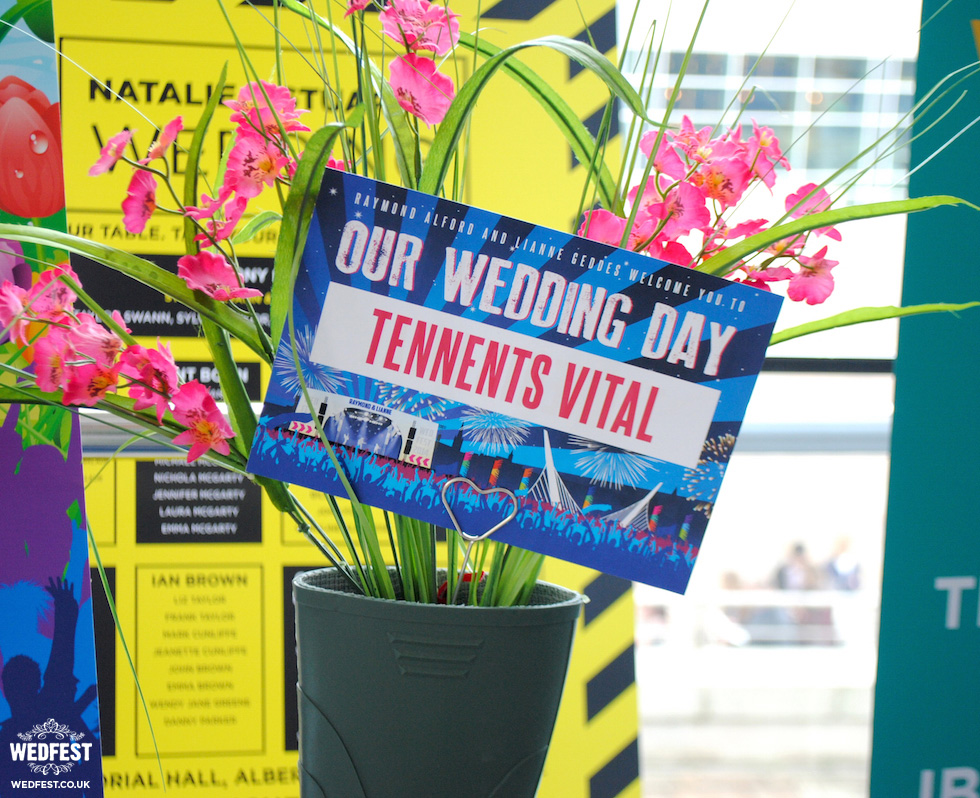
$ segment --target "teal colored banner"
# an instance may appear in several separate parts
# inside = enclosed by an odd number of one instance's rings
[[[968,312],[962,316],[930,316],[902,322],[896,368],[897,385],[885,559],[871,777],[871,798],[980,798],[980,538],[980,471],[975,424],[980,406],[980,314]],[[979,54],[975,35],[980,9],[974,0],[924,0],[916,95],[921,98],[948,74],[964,70],[946,84],[954,96],[969,92],[947,119],[912,143],[912,165],[928,161],[911,179],[910,195],[953,194],[980,205],[980,125],[972,126],[980,115],[980,81],[972,73]],[[980,300],[980,252],[977,247],[980,213],[963,207],[917,215],[909,219],[903,303]],[[962,134],[929,161],[930,157],[962,129]]]

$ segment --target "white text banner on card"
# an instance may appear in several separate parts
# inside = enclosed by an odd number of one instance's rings
[[[718,390],[523,335],[432,309],[336,283],[330,283],[311,356],[324,365],[419,390],[683,466],[696,467],[720,396]],[[675,423],[683,416],[685,425]]]

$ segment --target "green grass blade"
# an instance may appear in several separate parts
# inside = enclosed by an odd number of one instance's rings
[[[55,247],[88,258],[152,288],[215,322],[259,355],[267,362],[271,362],[271,356],[249,319],[238,311],[224,303],[213,300],[188,288],[185,282],[172,273],[145,259],[116,248],[58,231],[11,224],[0,224],[0,238]]]
[[[804,323],[775,333],[770,340],[771,345],[814,333],[845,326],[917,315],[946,312],[953,313],[980,306],[980,300],[961,304],[941,303],[923,304],[903,307],[897,306],[864,307],[850,310],[819,320]]]
[[[966,204],[970,207],[977,208],[965,200],[947,195],[934,195],[925,197],[849,206],[807,215],[762,231],[735,244],[706,260],[697,269],[713,275],[726,275],[737,267],[739,261],[777,242],[810,230],[840,224],[848,221],[892,215],[902,215],[948,205]]]
[[[546,36],[500,50],[488,58],[460,88],[437,132],[428,153],[418,187],[423,192],[436,195],[441,192],[455,152],[466,125],[480,95],[493,75],[521,50],[533,47],[545,47],[556,51],[574,60],[600,78],[614,95],[624,102],[633,113],[646,120],[646,110],[640,97],[619,69],[607,58],[581,42],[560,36]],[[553,102],[555,94],[542,83],[533,84],[538,97],[547,89]],[[581,161],[588,164],[593,158],[590,151]],[[482,40],[473,46],[482,48],[486,45]],[[564,119],[567,126],[572,127],[571,119]],[[577,146],[582,143],[576,139]]]
[[[195,128],[191,143],[188,150],[183,189],[183,205],[195,207],[198,203],[198,188],[199,165],[206,134],[214,114],[221,100],[226,82],[228,65],[226,61],[221,71],[214,89]],[[198,252],[198,247],[194,237],[199,231],[191,218],[184,217],[184,233],[185,251],[189,253]]]
[[[330,123],[319,129],[310,139],[298,165],[286,202],[275,256],[270,309],[272,341],[278,343],[284,329],[288,310],[292,302],[292,294],[324,170],[336,138],[346,129],[345,123]],[[357,119],[353,117],[347,121],[349,125],[357,125]]]
[[[237,233],[232,238],[233,244],[238,245],[250,241],[260,232],[267,227],[281,221],[281,214],[270,210],[266,210],[261,212],[255,216]]]
[[[591,133],[568,103],[542,78],[532,69],[516,58],[509,58],[502,64],[501,69],[526,89],[558,126],[580,163],[588,164],[595,159],[596,145]],[[598,173],[595,178],[600,197],[604,207],[621,212],[621,202],[618,198],[617,185],[605,164],[600,163],[597,168]],[[462,33],[460,37],[460,45],[469,48],[485,58],[497,57],[501,52],[501,48],[471,34]]]

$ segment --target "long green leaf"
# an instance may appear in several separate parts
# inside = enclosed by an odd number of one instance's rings
[[[310,139],[298,164],[286,202],[275,256],[270,313],[272,342],[277,345],[282,334],[289,308],[292,302],[292,291],[315,206],[317,196],[326,164],[335,141],[348,125],[357,125],[356,119],[350,119],[347,125],[340,123],[330,123],[319,129]]]
[[[266,210],[261,212],[253,217],[241,230],[232,237],[232,242],[237,245],[250,241],[262,230],[271,225],[281,221],[281,214],[270,210]]]
[[[25,2],[21,2],[7,10],[0,18],[0,42],[2,42],[6,36],[19,20],[32,12],[41,8],[46,5],[50,5],[51,0],[28,0]]]
[[[804,323],[775,333],[770,340],[771,345],[814,333],[851,325],[916,315],[946,312],[953,313],[980,306],[980,300],[961,304],[939,303],[924,304],[904,307],[896,306],[864,307],[850,310],[819,320]]]
[[[221,71],[214,89],[196,126],[188,152],[183,189],[183,202],[185,206],[193,206],[197,204],[198,195],[197,191],[200,159],[207,130],[223,94],[227,76],[227,61]],[[198,231],[192,219],[184,217],[184,232],[185,248],[188,253],[195,253],[198,248],[194,237]]]
[[[501,69],[526,89],[558,126],[580,163],[589,164],[594,160],[596,144],[589,130],[580,120],[577,112],[540,76],[517,58],[509,58],[502,64]],[[599,162],[595,167],[597,172],[596,181],[601,201],[605,207],[618,213],[622,211],[615,180],[604,163]],[[502,52],[501,48],[471,34],[462,33],[458,44],[470,48],[485,58],[496,57]]]
[[[503,49],[491,57],[473,73],[460,88],[437,132],[428,154],[418,186],[419,190],[434,195],[441,191],[458,143],[479,97],[493,75],[514,55],[524,49],[535,47],[543,47],[554,50],[574,60],[604,81],[612,94],[622,100],[634,114],[646,120],[646,110],[640,97],[619,69],[607,58],[588,45],[566,37],[546,36]]]
[[[218,324],[232,336],[238,339],[269,363],[271,357],[249,319],[225,304],[211,299],[188,288],[184,281],[150,261],[119,249],[55,230],[10,224],[0,224],[0,238],[55,247],[90,259],[153,288],[168,297]]]
[[[219,381],[229,413],[231,423],[236,433],[233,445],[247,459],[257,423],[245,386],[232,353],[228,332],[215,321],[202,316],[201,329],[208,344],[211,356],[219,374]],[[206,134],[223,92],[227,73],[227,64],[225,64],[210,98],[195,129],[188,155],[183,194],[184,205],[191,205],[197,200],[198,190],[199,165]],[[184,217],[184,240],[186,254],[193,255],[200,251],[195,237],[197,229],[190,218]],[[263,334],[253,315],[253,327],[258,338],[263,340]],[[275,355],[267,349],[269,356]]]
[[[807,215],[762,231],[739,242],[706,260],[697,269],[713,275],[726,275],[736,267],[739,261],[777,242],[810,230],[831,226],[854,220],[893,215],[902,215],[948,205],[966,204],[976,209],[971,203],[956,197],[945,195],[936,195],[925,197],[849,206]]]

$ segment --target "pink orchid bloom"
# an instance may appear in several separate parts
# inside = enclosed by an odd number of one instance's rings
[[[178,116],[166,124],[156,141],[150,148],[146,157],[138,162],[141,164],[145,164],[151,161],[164,156],[166,152],[175,141],[179,132],[183,130],[183,123],[182,116]]]
[[[124,130],[110,138],[100,151],[100,155],[98,159],[88,171],[89,176],[96,176],[108,172],[123,156],[125,148],[131,140],[134,131]]]
[[[753,173],[769,188],[773,188],[776,178],[775,169],[777,165],[783,166],[788,172],[791,168],[789,162],[783,155],[780,149],[778,140],[771,128],[760,126],[753,119],[753,136],[748,140],[746,148],[746,157],[751,164]]]
[[[105,366],[111,366],[116,360],[123,348],[123,342],[118,336],[101,325],[92,314],[83,312],[78,314],[76,324],[72,326],[69,332],[69,339],[76,352],[87,359]],[[114,311],[114,319],[119,323],[123,320],[118,311]]]
[[[250,198],[258,196],[266,186],[272,186],[289,160],[273,141],[254,135],[244,135],[241,130],[228,158],[225,185],[242,197]]]
[[[694,182],[700,189],[705,198],[715,200],[724,209],[731,207],[738,202],[750,182],[751,173],[747,165],[740,159],[722,158],[710,162],[702,166],[694,176]]]
[[[768,224],[768,220],[764,219],[757,219],[753,220],[747,220],[736,225],[728,229],[726,238],[732,239],[750,236],[760,232],[765,229]]]
[[[740,267],[745,274],[745,276],[736,280],[736,282],[740,282],[763,290],[770,291],[769,283],[778,281],[791,279],[795,273],[785,267],[774,267],[760,268],[741,263]]]
[[[354,167],[352,163],[330,156],[327,162],[327,167],[344,172],[351,170]]]
[[[672,145],[669,137],[665,135],[661,139],[657,154],[654,159],[654,168],[657,172],[675,180],[680,180],[686,177],[689,170]],[[659,133],[656,131],[650,131],[643,136],[640,141],[641,150],[649,159]]]
[[[233,110],[229,121],[239,126],[239,134],[244,131],[259,132],[266,136],[278,136],[280,132],[280,123],[286,132],[294,132],[309,131],[309,128],[298,121],[300,116],[307,111],[296,109],[296,100],[291,94],[288,88],[264,81],[250,83],[240,89],[237,99],[224,101],[225,105]]]
[[[623,237],[627,220],[617,216],[611,212],[603,209],[586,212],[577,233],[581,237],[618,247]]]
[[[440,123],[448,110],[455,95],[455,89],[451,79],[437,71],[435,60],[411,54],[407,54],[392,61],[390,67],[390,85],[400,106],[409,113],[419,118],[427,125],[434,125]]]
[[[68,330],[61,327],[50,327],[45,335],[34,344],[34,366],[38,389],[51,392],[66,389],[72,372],[71,365],[76,355]]]
[[[364,10],[369,4],[370,6],[372,0],[348,0],[348,6],[344,16],[345,18],[349,17],[358,11]]]
[[[459,26],[458,15],[442,5],[434,4],[424,0],[392,0],[379,14],[384,34],[403,44],[411,51],[426,50],[432,51],[437,55],[446,55],[459,41]]]
[[[11,339],[22,346],[29,346],[28,329],[31,320],[26,316],[26,304],[28,300],[28,291],[9,281],[4,281],[0,288],[0,342],[6,333]]]
[[[124,228],[131,234],[139,234],[143,232],[148,221],[157,207],[155,198],[157,185],[157,181],[153,175],[145,171],[137,170],[133,175],[127,190],[127,196],[122,203]]]
[[[799,218],[811,214],[829,210],[832,204],[832,200],[827,192],[813,183],[808,183],[786,198],[786,210],[794,218]],[[813,232],[818,235],[824,235],[836,241],[841,241],[841,234],[833,227],[816,228]]]
[[[790,278],[787,290],[787,296],[794,301],[804,301],[808,304],[813,305],[822,303],[829,297],[834,288],[834,279],[830,271],[839,263],[826,258],[827,248],[826,245],[813,256],[800,256],[798,260],[801,266],[800,270]]]
[[[109,366],[94,362],[73,366],[69,364],[64,365],[68,373],[67,381],[62,400],[63,405],[80,405],[92,407],[110,391],[114,392],[117,388],[120,368],[119,363]]]
[[[234,191],[224,183],[219,189],[217,197],[212,199],[208,194],[202,194],[201,198],[202,204],[199,206],[185,206],[184,211],[185,215],[196,220],[211,218],[218,212]]]
[[[692,254],[679,242],[660,235],[655,238],[648,246],[646,250],[651,256],[676,265],[690,267],[694,260]]]
[[[26,299],[27,309],[34,319],[51,323],[62,323],[72,316],[77,294],[60,279],[63,275],[78,283],[79,279],[68,263],[56,265],[42,272],[28,292]]]
[[[123,352],[120,358],[122,375],[132,380],[128,389],[130,397],[134,399],[134,410],[154,408],[158,423],[162,423],[163,416],[169,408],[169,402],[178,384],[177,368],[169,347],[158,340],[159,349],[147,348],[137,345],[128,346]]]
[[[695,186],[686,182],[681,182],[668,191],[662,202],[649,205],[647,211],[653,218],[664,222],[661,232],[667,238],[675,239],[693,231],[707,228],[711,221],[711,215],[706,205],[704,196]]]
[[[766,126],[760,126],[753,118],[753,134],[747,143],[749,155],[753,157],[758,152],[762,153],[768,159],[789,171],[791,167],[788,160],[781,151],[779,141],[773,130]]]
[[[261,291],[243,287],[232,265],[221,255],[205,250],[196,255],[185,255],[178,260],[178,276],[184,280],[191,289],[201,291],[216,300],[222,301],[263,296]]]
[[[224,219],[209,219],[206,224],[208,232],[196,235],[194,240],[199,242],[224,240],[232,236],[236,226],[243,215],[248,203],[248,197],[238,196],[227,204],[223,209]]]
[[[175,443],[190,446],[187,461],[192,462],[211,449],[223,455],[229,454],[230,448],[227,440],[235,434],[219,410],[214,400],[203,385],[196,380],[182,385],[173,396],[173,417],[188,428],[173,439]]]

